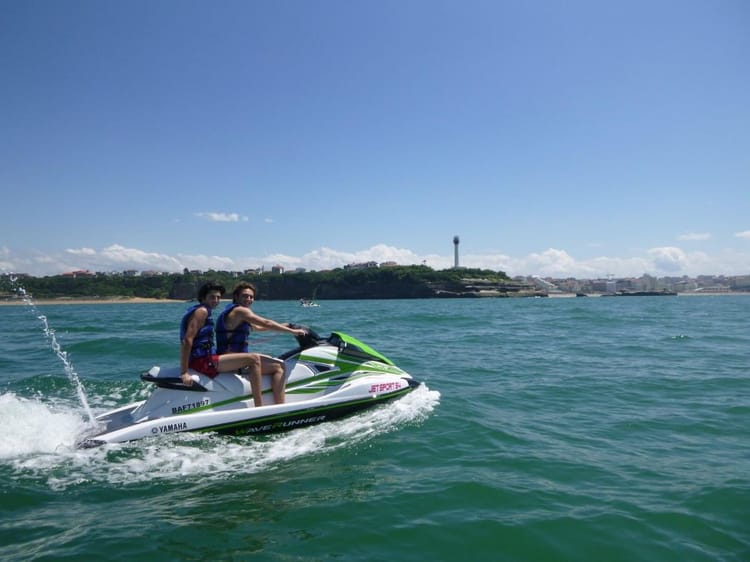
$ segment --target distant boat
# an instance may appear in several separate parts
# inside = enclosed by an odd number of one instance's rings
[[[310,299],[306,299],[302,298],[300,300],[300,305],[303,307],[318,307],[321,306]]]

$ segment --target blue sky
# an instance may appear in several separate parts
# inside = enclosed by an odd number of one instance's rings
[[[750,3],[743,0],[585,1],[292,1],[0,1],[0,106],[2,113],[0,132],[0,271],[46,275],[78,269],[101,271],[132,269],[243,269],[280,264],[287,268],[325,269],[360,261],[424,263],[440,270],[453,265],[453,235],[460,235],[461,265],[502,270],[512,275],[597,277],[604,276],[750,274]]]

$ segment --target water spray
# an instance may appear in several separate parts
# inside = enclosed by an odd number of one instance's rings
[[[83,385],[70,360],[66,351],[64,351],[57,340],[54,330],[50,328],[47,317],[39,312],[32,298],[21,285],[17,282],[17,278],[11,274],[9,276],[11,287],[41,322],[44,335],[49,343],[52,350],[63,364],[66,375],[76,390],[79,399],[92,425],[96,424],[95,417],[88,403]]]

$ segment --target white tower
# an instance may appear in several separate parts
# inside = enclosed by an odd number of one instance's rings
[[[453,237],[454,251],[454,268],[459,268],[459,251],[458,249],[460,240],[458,235],[457,235]]]

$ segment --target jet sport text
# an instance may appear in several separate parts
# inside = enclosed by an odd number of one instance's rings
[[[390,382],[386,383],[372,384],[369,390],[369,393],[379,393],[392,391],[401,389],[401,384],[398,382]]]

